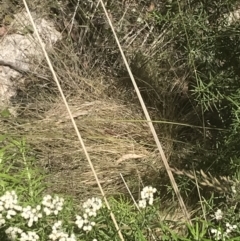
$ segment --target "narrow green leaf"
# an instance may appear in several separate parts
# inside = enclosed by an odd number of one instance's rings
[[[7,117],[11,116],[11,114],[8,109],[5,109],[0,112],[0,116],[4,117],[5,118],[9,118]]]

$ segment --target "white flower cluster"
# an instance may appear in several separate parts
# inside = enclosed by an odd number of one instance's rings
[[[54,198],[51,197],[53,196],[48,195],[43,198],[42,205],[44,206],[43,210],[47,216],[52,215],[50,214],[58,215],[59,211],[61,211],[63,207],[64,201],[64,199],[57,196]]]
[[[22,209],[22,207],[18,205],[18,198],[15,192],[13,191],[9,192],[8,190],[4,195],[0,197],[0,227],[6,223],[5,219],[10,219],[16,215],[18,211],[21,211]]]
[[[98,210],[102,207],[102,203],[101,199],[97,198],[92,198],[83,203],[83,207],[84,211],[83,217],[78,215],[76,217],[76,221],[75,223],[79,229],[82,229],[87,232],[92,230],[93,226],[95,226],[95,222],[94,222],[88,219],[91,217],[96,217],[97,213]]]
[[[31,206],[28,206],[22,209],[22,211],[21,215],[24,219],[28,220],[28,227],[32,227],[33,223],[34,222],[38,222],[39,218],[42,218],[41,207],[39,204],[36,208],[32,208]]]
[[[217,229],[211,229],[211,233],[213,234],[215,240],[217,241],[222,239],[222,235],[223,236],[221,231]]]
[[[35,209],[30,206],[24,207],[18,205],[18,197],[15,191],[7,191],[4,195],[0,197],[0,227],[7,224],[7,220],[11,219],[18,214],[27,221],[27,226],[31,228],[33,224],[38,222],[39,219],[43,217],[42,209],[41,205],[37,205]],[[64,200],[57,196],[53,199],[50,195],[46,195],[43,199],[42,203],[43,211],[47,216],[51,214],[57,215],[61,211],[63,207]],[[39,236],[34,232],[28,231],[30,232],[25,232],[17,227],[9,227],[5,231],[7,235],[11,240],[30,241],[34,241],[39,239]],[[58,239],[64,241],[71,241],[74,239]]]
[[[235,230],[237,229],[237,225],[232,225],[228,223],[226,223],[226,230],[224,233],[222,230],[216,229],[211,229],[211,233],[213,234],[214,238],[216,241],[221,240],[225,241],[227,239],[229,239],[230,232],[231,233]]]
[[[83,217],[82,217],[78,215],[76,216],[76,220],[75,224],[77,225],[79,229],[82,229],[87,232],[92,230],[93,226],[95,226],[96,223],[89,220],[89,218],[87,214],[85,212],[83,215]]]
[[[3,219],[3,212],[6,216],[6,219],[10,219],[17,214],[17,211],[21,211],[22,209],[22,207],[17,204],[18,202],[18,198],[15,192],[13,191],[9,192],[6,192],[5,195],[1,196],[0,199],[0,212]],[[3,221],[1,222],[0,220],[0,223],[4,222]]]
[[[215,219],[218,221],[222,219],[223,217],[223,213],[219,208],[215,213]]]
[[[153,197],[154,193],[156,193],[157,189],[150,186],[146,186],[146,188],[145,186],[141,192],[141,200],[139,202],[139,208],[146,208],[147,204],[147,201],[149,205],[152,205],[153,203],[153,199],[154,201]]]
[[[226,233],[229,234],[235,230],[236,228],[237,230],[237,225],[232,225],[228,223],[226,223]]]
[[[31,231],[25,232],[21,229],[16,227],[10,227],[5,231],[8,236],[10,239],[11,240],[16,241],[14,240],[25,241],[35,241],[39,240],[39,236],[36,233],[36,232]]]
[[[32,231],[26,231],[19,228],[19,225],[22,224],[19,218],[26,220],[27,224],[23,224],[25,228],[27,227],[31,228],[33,225],[38,223],[39,219],[46,217],[50,215],[58,215],[61,210],[63,209],[64,199],[57,196],[55,197],[48,195],[44,197],[40,205],[38,205],[34,208],[30,206],[23,207],[18,204],[18,198],[15,192],[11,191],[12,192],[7,192],[2,196],[0,198],[0,227],[6,226],[4,227],[6,228],[5,232],[10,240],[15,241],[15,240],[22,241],[36,241],[40,239],[37,233]],[[86,201],[83,205],[84,213],[82,217],[77,215],[75,224],[77,225],[79,229],[83,229],[83,231],[87,232],[92,230],[93,226],[95,226],[95,222],[91,220],[94,217],[96,217],[98,211],[102,206],[102,201],[97,198],[91,198]],[[75,235],[66,233],[61,221],[56,221],[52,227],[51,234],[48,235],[49,241],[76,241],[77,239]],[[13,219],[17,215],[17,227],[11,226],[9,228],[7,221],[9,219]]]
[[[221,240],[226,241],[224,240],[228,239],[230,234],[235,230],[236,230],[237,226],[238,225],[232,225],[228,223],[226,223],[226,229],[225,231],[221,229],[216,229],[212,228],[211,231],[212,235],[213,233],[214,238],[216,241]],[[217,221],[222,220],[223,216],[223,212],[219,209],[215,212],[215,218]]]
[[[85,202],[83,203],[83,207],[85,211],[85,212],[88,216],[92,216],[96,217],[97,211],[102,207],[102,203],[101,199],[97,198],[92,198],[90,199],[89,199]]]
[[[75,241],[77,240],[74,234],[69,235],[63,231],[62,226],[62,221],[59,221],[55,223],[54,224],[52,228],[52,232],[49,236],[49,239],[53,241]]]

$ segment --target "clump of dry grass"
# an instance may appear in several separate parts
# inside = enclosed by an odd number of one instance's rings
[[[126,118],[135,119],[142,117],[134,113],[125,106],[119,104],[114,101],[101,101],[87,102],[80,105],[76,105],[82,100],[73,99],[74,104],[70,105],[77,124],[87,147],[89,153],[97,171],[99,177],[104,187],[106,185],[115,192],[114,184],[120,180],[120,172],[124,175],[130,176],[132,178],[137,176],[137,170],[144,176],[149,169],[149,165],[153,165],[156,158],[157,158],[153,148],[148,146],[151,142],[151,135],[148,130],[146,124],[130,122],[125,122]],[[49,164],[53,170],[57,168],[64,170],[60,177],[64,178],[64,173],[67,173],[66,179],[69,180],[69,170],[73,170],[71,172],[73,176],[71,181],[77,192],[87,186],[91,185],[96,186],[95,182],[88,166],[85,160],[84,155],[79,147],[78,141],[73,133],[72,127],[68,119],[65,115],[64,105],[58,105],[46,113],[46,119],[41,123],[49,127],[55,122],[55,130],[59,131],[59,137],[53,138],[49,141],[42,143],[47,146],[50,144],[50,148],[45,147],[41,148],[50,153],[55,144],[59,147],[60,158],[54,161],[55,157],[50,157],[51,162]],[[114,119],[119,120],[123,121],[114,121]],[[69,184],[65,185],[68,189]],[[58,178],[53,179],[58,180]]]
[[[120,104],[113,100],[103,101],[84,101],[82,98],[72,97],[69,104],[83,138],[103,186],[107,187],[109,193],[115,192],[120,189],[123,190],[124,185],[120,181],[120,172],[127,178],[128,175],[132,181],[135,175],[135,187],[139,175],[144,177],[149,170],[149,166],[154,166],[156,169],[161,167],[158,162],[158,158],[152,147],[153,143],[152,139],[146,124],[139,122],[132,122],[131,120],[142,119],[141,115],[135,113],[128,107]],[[91,189],[91,193],[96,193],[98,189],[94,179],[78,141],[74,133],[71,123],[66,114],[64,106],[62,102],[53,104],[47,112],[43,114],[41,119],[32,121],[29,119],[28,123],[11,125],[11,129],[15,129],[15,134],[24,136],[26,140],[38,154],[37,160],[41,166],[47,168],[49,174],[48,177],[54,191],[67,193],[76,195],[85,193],[86,195]],[[9,132],[13,135],[13,130]],[[129,122],[125,122],[128,118]]]
[[[57,49],[52,55],[53,61],[57,62],[55,69],[60,78],[72,112],[102,184],[110,194],[125,190],[119,174],[123,174],[127,180],[131,180],[130,187],[138,188],[142,176],[160,167],[151,134],[146,123],[139,121],[144,118],[136,104],[124,103],[120,100],[109,96],[115,93],[109,94],[108,83],[101,77],[90,79],[80,77],[77,71],[71,71],[72,65],[77,65],[74,54],[70,55],[70,59],[61,58],[64,53]],[[21,89],[13,102],[18,113],[17,117],[2,122],[1,131],[15,137],[24,137],[33,150],[37,153],[37,161],[40,166],[46,168],[48,174],[48,183],[51,183],[51,189],[55,192],[69,194],[83,198],[90,193],[98,193],[98,188],[85,158],[65,109],[49,74],[49,82],[40,80],[33,76],[25,76],[31,79],[26,86]],[[48,75],[48,73],[42,64],[37,67]],[[115,94],[120,96],[116,88]],[[63,52],[70,49],[62,49]],[[155,167],[150,170],[150,166]]]
[[[158,168],[157,164],[157,157],[151,134],[146,123],[135,121],[143,119],[140,109],[134,104],[127,103],[123,104],[124,95],[113,85],[114,78],[102,73],[99,66],[94,66],[90,72],[89,65],[94,65],[92,58],[88,60],[89,52],[79,56],[79,51],[76,51],[74,43],[66,41],[59,42],[53,51],[49,53],[72,111],[102,183],[108,189],[108,193],[114,192],[123,186],[120,181],[120,172],[131,180],[134,185],[140,185],[140,181],[133,181],[134,177],[138,180],[149,172],[149,166],[154,166],[153,170]],[[37,153],[37,160],[39,165],[47,169],[49,182],[54,191],[77,195],[90,192],[94,193],[99,192],[95,182],[73,130],[71,123],[67,116],[65,108],[59,97],[58,91],[44,61],[40,63],[34,60],[35,64],[35,71],[47,76],[45,80],[39,79],[35,76],[24,76],[26,85],[19,86],[18,95],[12,100],[17,116],[3,121],[1,127],[1,131],[15,137],[24,137],[33,150]]]

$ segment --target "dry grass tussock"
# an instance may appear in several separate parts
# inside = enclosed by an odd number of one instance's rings
[[[69,48],[58,48],[50,54],[53,62],[57,62],[55,69],[60,78],[72,112],[102,184],[109,195],[125,189],[119,174],[122,173],[133,189],[139,188],[141,178],[148,173],[155,172],[161,163],[154,146],[152,136],[146,123],[139,121],[144,118],[138,106],[113,97],[121,96],[117,88],[113,94],[114,88],[109,88],[110,82],[107,78],[97,76],[90,79],[80,77],[77,71],[71,71],[72,65],[77,66],[76,56],[69,54],[68,59],[61,57],[69,53]],[[87,195],[95,194],[99,192],[95,181],[78,141],[64,105],[58,94],[55,86],[43,64],[36,64],[38,71],[48,76],[49,82],[45,80],[40,80],[35,76],[26,76],[25,78],[30,80],[27,86],[21,88],[13,101],[17,116],[1,121],[0,132],[16,137],[24,137],[33,150],[37,153],[37,163],[48,171],[48,182],[55,193],[71,194],[78,198],[83,198]]]
[[[147,176],[152,179],[150,184],[154,184],[155,178],[158,174],[157,168],[161,168],[161,162],[156,150],[148,125],[138,120],[144,119],[138,103],[127,96],[117,87],[115,78],[105,73],[98,61],[103,62],[100,57],[100,49],[85,43],[86,39],[78,39],[78,43],[84,45],[84,50],[74,42],[64,38],[49,54],[69,104],[100,180],[108,195],[126,190],[119,174],[122,173],[133,192],[141,185],[141,180]],[[33,70],[44,75],[45,79],[40,79],[33,75],[24,76],[26,85],[20,86],[18,94],[13,100],[14,108],[17,114],[15,118],[4,120],[0,126],[0,131],[15,137],[24,137],[36,153],[37,163],[48,171],[48,181],[53,192],[71,194],[78,198],[84,199],[85,195],[95,194],[99,192],[92,173],[88,165],[64,106],[46,63],[34,60]],[[172,140],[168,138],[163,140],[163,145],[171,152]],[[59,10],[59,21],[64,20],[66,16],[61,16],[65,12]],[[46,8],[42,7],[45,1],[37,11],[45,9],[50,12],[50,5]],[[86,31],[91,35],[95,32]],[[82,17],[76,16],[79,21]],[[86,30],[82,27],[80,32]],[[80,10],[78,14],[84,14]]]
[[[128,106],[121,105],[113,100],[104,101],[102,99],[98,101],[86,102],[79,104],[84,100],[73,97],[70,102],[70,106],[95,168],[103,186],[107,187],[108,191],[111,193],[123,188],[123,183],[121,182],[120,173],[132,180],[136,183],[137,175],[144,176],[147,172],[152,171],[150,167],[156,165],[157,156],[154,150],[150,145],[152,140],[146,124],[123,121],[127,119],[133,120],[141,119],[141,115],[132,112]],[[51,182],[55,182],[58,190],[60,185],[67,194],[71,185],[71,192],[77,195],[82,194],[84,190],[96,193],[98,189],[92,174],[81,149],[79,149],[79,143],[74,133],[63,104],[56,104],[46,113],[46,117],[39,124],[39,129],[38,134],[42,129],[48,130],[45,136],[49,136],[48,140],[45,140],[41,149],[45,151],[45,155],[49,160],[47,163],[50,173]],[[38,142],[37,138],[33,137],[31,138]],[[50,134],[49,129],[54,131]],[[36,143],[39,147],[39,143]]]

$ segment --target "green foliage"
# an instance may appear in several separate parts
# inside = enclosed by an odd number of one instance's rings
[[[90,221],[95,223],[94,228],[91,232],[85,232],[79,229],[74,225],[76,212],[84,218],[84,208],[79,207],[79,205],[73,204],[70,198],[65,199],[63,208],[56,214],[50,214],[44,213],[44,200],[43,196],[45,189],[44,175],[37,167],[24,140],[19,141],[10,139],[6,137],[2,137],[0,153],[1,160],[0,165],[0,172],[1,182],[0,197],[10,195],[13,190],[16,193],[18,202],[14,203],[21,206],[21,212],[19,211],[10,218],[5,218],[5,224],[2,226],[2,219],[7,214],[7,210],[2,210],[3,201],[0,200],[0,212],[1,240],[7,240],[5,231],[12,227],[20,228],[24,232],[34,231],[42,240],[46,240],[50,235],[53,224],[60,220],[62,221],[62,231],[70,235],[73,231],[80,240],[92,240],[97,237],[100,240],[119,240],[116,229],[110,218],[110,212],[106,207],[102,207],[97,216],[87,217]],[[149,240],[145,237],[149,235],[146,227],[151,224],[156,217],[156,209],[152,207],[145,208],[142,213],[137,211],[135,207],[126,199],[121,197],[117,199],[111,198],[110,202],[112,209],[121,228],[123,235],[126,240]],[[42,206],[40,210],[42,213],[38,220],[30,224],[23,218],[22,214],[25,207],[37,208],[38,205]],[[47,203],[51,202],[50,198]],[[36,214],[39,212],[35,210]]]
[[[188,234],[188,238],[182,240],[197,240],[208,241],[211,239],[207,239],[206,236],[208,236],[208,230],[209,224],[205,221],[201,220],[197,220],[193,225],[188,225],[188,229],[189,233]]]
[[[29,151],[27,146],[24,140],[19,141],[15,140],[12,140],[6,136],[3,136],[1,143],[6,145],[0,150],[1,161],[0,166],[0,172],[2,185],[2,192],[9,190],[15,190],[23,196],[32,202],[36,202],[39,195],[43,192],[44,188],[42,183],[43,179],[43,175],[41,174],[40,170],[37,169],[34,158],[30,156],[26,156]]]
[[[76,226],[76,214],[80,214],[82,218],[92,208],[93,203],[90,199],[83,205],[76,204],[71,198],[60,199],[51,194],[52,197],[46,201],[46,195],[43,199],[45,189],[44,178],[44,174],[37,168],[24,140],[18,141],[14,140],[10,140],[6,137],[1,138],[0,161],[0,198],[8,192],[15,191],[19,200],[14,204],[19,205],[23,208],[29,207],[36,208],[35,214],[41,211],[41,216],[30,225],[20,212],[5,220],[5,224],[1,224],[3,218],[6,214],[4,210],[0,211],[0,240],[9,240],[5,232],[11,227],[15,227],[19,228],[26,233],[30,231],[34,232],[40,237],[39,240],[51,239],[53,225],[60,221],[62,222],[60,230],[62,234],[69,235],[74,233],[78,240],[86,240],[90,241],[96,238],[99,240],[120,240],[117,231],[110,217],[110,211],[103,205],[97,212],[97,216],[88,216],[87,224],[93,226],[91,230],[87,232]],[[213,197],[207,201],[202,202],[203,211],[205,215],[198,213],[191,225],[182,223],[176,221],[164,219],[159,207],[160,199],[155,199],[153,205],[148,205],[144,208],[138,209],[130,200],[123,196],[109,198],[110,205],[125,240],[147,241],[151,240],[168,241],[186,241],[237,240],[240,236],[240,224],[238,212],[239,192],[239,185],[237,182],[233,189],[233,193],[224,196],[224,202],[218,203],[219,206],[215,206]],[[54,198],[58,203],[64,200],[64,205],[58,209],[57,213],[52,212],[48,214],[44,210],[44,205],[50,204]],[[153,189],[145,189],[150,191],[154,193]],[[2,204],[1,198],[0,202],[0,210]],[[38,205],[43,206],[37,210]],[[99,202],[95,199],[94,203]]]
[[[152,13],[152,17],[155,21],[156,26],[160,29],[171,29],[168,33],[169,41],[176,56],[169,56],[170,61],[176,60],[177,63],[176,68],[184,68],[188,73],[189,91],[190,89],[192,103],[195,103],[195,108],[199,110],[203,127],[221,128],[225,131],[210,131],[211,139],[211,144],[210,157],[202,155],[201,159],[201,163],[197,164],[196,169],[200,165],[203,169],[203,161],[205,167],[209,170],[224,175],[230,175],[234,174],[234,165],[239,165],[239,156],[240,152],[239,145],[239,109],[240,103],[239,96],[240,90],[239,73],[239,64],[240,42],[239,33],[240,27],[239,20],[229,20],[229,16],[237,7],[238,1],[193,1],[173,1],[166,3],[164,8],[159,9]],[[206,143],[199,140],[203,148],[206,148]]]
[[[0,112],[0,116],[4,118],[7,118],[11,115],[9,110],[7,109],[5,109]]]

